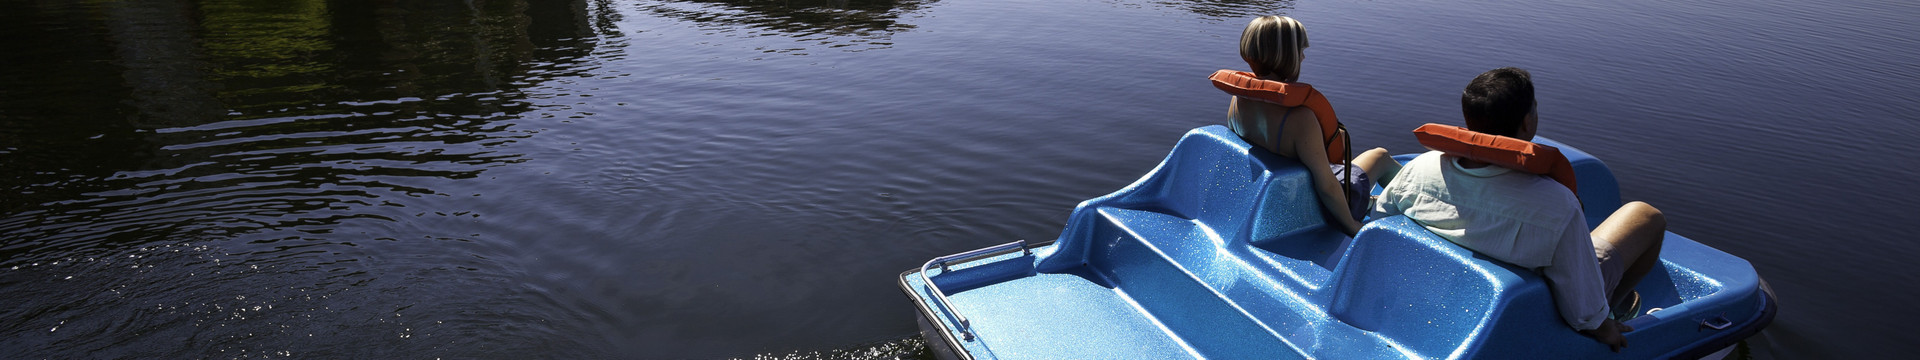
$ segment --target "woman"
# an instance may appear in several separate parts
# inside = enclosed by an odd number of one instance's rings
[[[1296,20],[1283,16],[1265,16],[1253,20],[1243,32],[1240,49],[1242,57],[1251,67],[1252,72],[1221,70],[1212,77],[1216,86],[1234,95],[1228,111],[1230,129],[1249,143],[1279,155],[1299,160],[1311,171],[1314,189],[1330,217],[1349,236],[1356,234],[1368,209],[1373,177],[1388,181],[1398,166],[1381,147],[1369,150],[1348,161],[1348,138],[1324,97],[1309,85],[1297,82],[1308,41],[1303,26]]]

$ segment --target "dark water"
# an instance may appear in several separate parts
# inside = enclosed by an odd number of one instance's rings
[[[1306,22],[1313,38],[1303,78],[1326,91],[1363,145],[1418,151],[1407,130],[1425,122],[1456,122],[1458,89],[1479,71],[1509,65],[1532,69],[1541,93],[1542,132],[1607,159],[1629,199],[1650,201],[1668,212],[1676,232],[1752,260],[1782,298],[1780,315],[1749,347],[1760,358],[1900,358],[1920,349],[1908,336],[1920,284],[1909,259],[1920,257],[1910,208],[1920,195],[1905,189],[1920,176],[1919,6],[1903,1],[1282,2],[1214,0],[925,1],[397,1],[206,0],[108,1],[0,0],[0,286],[0,358],[212,357],[685,358],[888,358],[921,356],[909,303],[895,290],[893,276],[931,257],[1018,239],[1052,239],[1076,202],[1119,188],[1151,168],[1185,129],[1222,122],[1226,99],[1201,80],[1214,69],[1242,67],[1234,50],[1240,28],[1252,14],[1286,13]]]

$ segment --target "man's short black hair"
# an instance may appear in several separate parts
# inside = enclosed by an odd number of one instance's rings
[[[1535,103],[1534,90],[1529,73],[1521,68],[1505,67],[1488,71],[1478,76],[1463,90],[1461,102],[1466,124],[1469,129],[1478,132],[1511,137],[1517,135],[1524,124],[1525,119],[1532,111]]]

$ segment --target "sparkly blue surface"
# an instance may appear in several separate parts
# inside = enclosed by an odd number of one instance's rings
[[[1663,357],[1730,345],[1743,327],[1764,326],[1771,312],[1749,263],[1670,232],[1663,251],[1663,267],[1640,284],[1644,307],[1664,309],[1630,321],[1629,347],[1620,355],[1575,332],[1560,320],[1544,280],[1530,271],[1498,263],[1434,236],[1402,216],[1373,220],[1354,239],[1326,226],[1302,165],[1249,147],[1222,126],[1207,126],[1190,132],[1159,167],[1129,187],[1078,205],[1060,239],[1027,255],[1015,252],[932,270],[930,278],[950,296],[951,309],[935,304],[914,270],[902,275],[901,284],[933,326],[928,341],[948,341],[961,356],[980,359],[1243,358],[1516,358]],[[1620,205],[1617,188],[1604,164],[1579,150],[1542,139],[1563,149],[1580,173],[1581,196],[1590,216],[1602,218]],[[954,310],[970,318],[975,337],[966,336],[955,326]],[[1736,325],[1724,330],[1701,329],[1700,322],[1728,318]]]

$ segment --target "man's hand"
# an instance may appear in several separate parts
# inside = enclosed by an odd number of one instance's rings
[[[1590,330],[1583,330],[1579,333],[1593,338],[1599,342],[1608,345],[1613,352],[1617,352],[1628,345],[1623,333],[1634,331],[1632,327],[1612,319],[1606,319],[1597,328]]]

